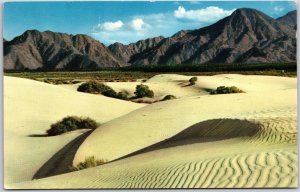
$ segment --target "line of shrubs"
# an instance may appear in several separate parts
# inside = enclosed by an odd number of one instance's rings
[[[134,92],[135,96],[130,98],[129,95],[130,94],[126,91],[121,91],[117,93],[117,92],[107,85],[103,84],[104,83],[99,83],[95,81],[90,81],[80,85],[77,90],[77,91],[82,92],[96,94],[101,94],[108,97],[116,98],[124,100],[134,99],[139,98],[146,97],[153,98],[154,96],[154,92],[151,90],[150,90],[148,86],[143,84],[139,85],[136,86],[136,91]]]
[[[75,116],[67,116],[61,120],[51,125],[50,129],[49,129],[46,131],[48,135],[49,136],[53,136],[58,135],[75,130],[80,129],[95,129],[99,126],[98,125],[95,120],[94,120],[90,118],[83,118]]]
[[[243,93],[245,92],[235,86],[225,87],[227,86],[218,86],[216,90],[212,90],[211,89],[210,94],[214,95],[215,94],[224,94],[239,93]]]

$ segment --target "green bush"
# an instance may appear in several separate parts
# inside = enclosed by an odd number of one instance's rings
[[[167,95],[160,101],[173,100],[171,99],[176,99],[176,97],[172,95]]]
[[[126,91],[122,91],[117,94],[117,98],[124,100],[128,100],[129,93]]]
[[[97,94],[102,94],[102,93],[107,91],[112,90],[112,88],[102,83],[99,83],[95,81],[90,81],[85,83],[84,83],[79,86],[77,90],[77,91],[82,92]]]
[[[72,131],[78,129],[93,129],[97,128],[98,124],[93,120],[89,118],[82,118],[75,116],[69,116],[67,117],[66,117],[56,123],[51,125],[51,128],[46,131],[49,136],[52,136],[59,135],[66,132]]]
[[[106,161],[101,159],[102,160],[96,160],[94,156],[90,156],[92,157],[87,157],[84,162],[81,162],[79,163],[75,166],[70,167],[71,172],[72,171],[76,171],[88,168],[93,167],[104,164],[105,162],[106,164]]]
[[[197,77],[191,77],[193,78],[189,79],[190,85],[195,85],[195,82],[198,80]]]
[[[154,96],[154,92],[152,90],[151,91],[147,85],[140,84],[142,85],[137,85],[136,87],[136,91],[133,93],[135,94],[137,98],[148,97],[153,98]]]
[[[117,95],[116,91],[112,90],[114,89],[109,89],[109,90],[102,92],[102,96],[103,95],[108,97],[117,98]]]
[[[79,86],[77,90],[77,91],[96,94],[101,94],[108,97],[116,98],[126,100],[128,100],[128,95],[130,94],[126,91],[122,91],[118,93],[110,87],[102,83],[99,83],[94,81],[91,81],[84,83]]]
[[[222,86],[218,86],[216,90],[213,90],[209,93],[212,94],[224,94],[239,93],[243,93],[245,92],[241,90],[234,86],[228,87]]]

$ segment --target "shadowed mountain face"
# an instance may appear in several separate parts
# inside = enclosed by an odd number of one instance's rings
[[[56,33],[48,31],[44,32],[40,32],[36,30],[29,30],[20,36],[16,37],[12,41],[4,43],[4,69],[15,69],[19,70],[26,69],[35,69],[40,68],[52,70],[55,69],[93,69],[101,67],[120,67],[122,64],[104,45],[90,37],[85,35],[77,35],[73,36],[62,33]]]
[[[26,68],[31,69],[35,69],[39,68],[51,70],[56,69],[93,69],[105,67],[121,67],[127,65],[171,64],[190,64],[213,63],[247,63],[296,62],[296,11],[293,11],[282,17],[274,19],[257,10],[244,8],[245,9],[238,9],[229,16],[209,26],[195,30],[183,30],[168,38],[162,36],[151,38],[126,45],[119,43],[115,43],[107,47],[101,43],[85,35],[76,35],[74,36],[61,33],[56,33],[48,31],[44,32],[33,30],[28,31],[12,40],[4,42],[4,69],[13,69],[22,70]]]
[[[132,43],[128,45],[124,45],[120,43],[115,43],[111,45],[108,47],[119,59],[124,61],[128,63],[132,63],[136,58],[135,58],[144,53],[146,53],[158,45],[164,38],[165,37],[160,36],[158,37],[150,38],[145,40],[141,40],[135,43]]]

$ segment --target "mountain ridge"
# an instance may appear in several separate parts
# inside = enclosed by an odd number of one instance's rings
[[[258,10],[246,8],[242,8],[234,11],[231,15],[224,18],[211,25],[199,29],[191,30],[182,30],[167,38],[160,36],[137,41],[137,42],[126,45],[119,43],[115,43],[107,46],[87,35],[82,34],[72,35],[64,33],[57,33],[50,31],[40,32],[36,30],[29,30],[9,41],[4,41],[4,70],[43,69],[49,70],[64,69],[70,70],[83,69],[95,69],[111,67],[121,67],[131,65],[172,64],[191,64],[214,63],[257,63],[262,62],[266,63],[277,62],[292,62],[296,61],[296,11],[290,12],[280,18],[274,19]]]

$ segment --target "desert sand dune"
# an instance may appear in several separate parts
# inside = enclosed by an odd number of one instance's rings
[[[131,95],[129,96],[134,96],[134,93],[137,85],[143,84],[148,85],[150,89],[154,91],[155,95],[154,95],[156,99],[161,99],[166,95],[174,95],[178,98],[184,97],[187,96],[195,96],[201,94],[209,94],[205,91],[200,89],[195,86],[185,86],[189,84],[185,80],[183,81],[178,83],[170,82],[163,82],[153,83],[143,82],[145,83],[137,82],[105,82],[105,84],[111,87],[116,91],[118,92],[122,91],[126,91]],[[60,85],[57,86],[70,90],[77,91],[77,89],[80,84],[64,84]]]
[[[251,122],[260,130],[256,134],[246,137],[238,137],[225,140],[184,145],[156,150],[147,153],[143,153],[97,167],[85,170],[39,180],[16,184],[14,188],[105,188],[250,188],[254,187],[258,188],[265,187],[297,187],[297,147],[295,138],[292,143],[282,140],[281,142],[267,141],[260,137],[261,133],[270,128],[270,122],[262,121]],[[276,123],[275,128],[271,128],[274,134],[293,134],[297,132],[297,124],[296,123],[289,123],[289,128],[281,132],[276,127],[281,124]],[[226,123],[219,128],[230,129]],[[62,181],[72,178],[69,184]]]
[[[254,135],[259,132],[261,128],[260,124],[252,122],[246,120],[232,119],[212,119],[214,120],[209,120],[197,123],[187,128],[168,139],[164,140],[140,150],[123,157],[122,159],[126,157],[147,152],[165,148],[174,147],[182,145],[187,145],[197,143],[210,142],[238,137],[249,137]]]
[[[266,94],[262,97],[256,93],[221,95],[211,95],[174,100],[152,104],[132,112],[119,118],[102,125],[100,129],[96,129],[83,143],[78,150],[73,163],[76,164],[84,160],[86,156],[94,156],[100,159],[104,159],[113,160],[121,157],[171,137],[196,123],[212,119],[224,118],[239,119],[254,119],[257,117],[277,117],[281,113],[288,116],[287,111],[291,110],[296,114],[296,90],[277,91],[273,91],[272,94]],[[112,145],[113,140],[119,141]],[[126,138],[136,138],[130,141]]]
[[[234,75],[218,75],[216,76],[198,77],[197,85],[188,87],[198,96],[188,94],[179,99],[146,105],[139,109],[140,105],[124,102],[129,105],[133,104],[136,110],[128,111],[114,119],[103,124],[89,135],[80,145],[74,155],[73,165],[82,161],[89,156],[94,156],[98,159],[105,159],[111,161],[103,165],[88,169],[29,181],[29,179],[15,180],[5,186],[9,188],[25,189],[100,188],[226,188],[297,187],[298,183],[297,150],[297,80],[293,78]],[[176,86],[184,92],[185,87],[181,87],[192,77],[176,75],[159,75],[148,80],[149,85],[163,86],[164,81],[168,89]],[[200,90],[215,88],[221,85],[236,86],[246,91],[246,93],[223,95],[208,95]],[[42,177],[61,170],[62,169],[42,169]],[[51,154],[48,159],[39,161],[40,169],[48,160],[50,165],[61,160],[49,161]],[[5,125],[5,129],[13,130],[12,126]],[[53,150],[52,154],[59,152],[63,145],[59,149]],[[103,97],[94,94],[92,98]],[[67,92],[76,94],[71,90],[65,90]],[[120,84],[111,83],[112,87]],[[64,137],[71,134],[67,134],[58,137]],[[10,165],[16,165],[13,161]],[[46,138],[38,137],[42,140]],[[62,162],[58,165],[63,166]],[[77,93],[84,95],[89,94]]]
[[[19,182],[26,180],[31,180],[33,176],[42,165],[50,159],[53,155],[67,144],[77,137],[82,134],[85,130],[78,131],[54,137],[45,137],[44,135],[46,130],[49,129],[51,124],[69,115],[87,116],[95,119],[98,123],[103,123],[112,119],[118,117],[138,108],[144,105],[118,100],[116,101],[110,98],[81,93],[77,93],[52,85],[31,80],[11,77],[4,77],[4,128],[4,151],[5,155],[4,159],[5,183]]]
[[[255,92],[267,92],[279,90],[293,89],[297,86],[297,82],[294,79],[296,78],[282,77],[265,76],[249,75],[229,74],[225,74],[210,76],[197,76],[197,80],[195,85],[190,86],[188,80],[192,77],[190,76],[179,75],[173,74],[160,74],[162,75],[157,75],[149,79],[142,84],[148,85],[151,90],[153,90],[157,99],[161,99],[166,95],[173,95],[179,98],[191,96],[204,95],[208,95],[207,90],[211,89],[215,89],[219,86],[236,86],[241,89],[248,93]],[[134,95],[135,87],[142,82],[107,82],[105,83],[111,87],[118,92],[121,91],[128,91],[132,95]],[[76,91],[79,84],[63,84],[58,86],[71,90]]]

